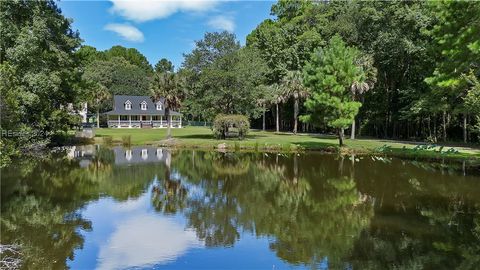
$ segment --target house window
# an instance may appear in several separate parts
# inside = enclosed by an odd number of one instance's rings
[[[144,100],[141,104],[141,110],[147,110],[147,104]]]
[[[138,121],[139,120],[139,116],[137,115],[132,115],[131,118],[132,121]]]
[[[157,110],[162,110],[162,106],[161,102],[157,102],[156,107]]]
[[[160,121],[160,116],[156,115],[154,115],[153,117],[152,115],[152,120],[155,121]]]
[[[127,121],[128,120],[128,116],[126,115],[121,115],[120,118],[121,121]]]
[[[125,110],[131,110],[131,103],[128,99],[125,103]]]

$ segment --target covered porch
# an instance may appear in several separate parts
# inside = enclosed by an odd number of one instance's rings
[[[109,114],[107,123],[109,128],[166,128],[168,124],[167,118],[163,115],[115,115]],[[182,128],[182,122],[181,115],[170,115],[170,124],[172,128]]]

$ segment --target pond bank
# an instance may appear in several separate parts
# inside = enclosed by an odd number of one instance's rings
[[[305,134],[294,135],[287,133],[280,133],[257,131],[251,131],[245,140],[215,140],[210,129],[203,127],[188,127],[180,129],[172,129],[172,134],[174,138],[168,141],[164,140],[166,133],[166,129],[96,129],[96,142],[101,143],[105,141],[115,144],[121,144],[125,141],[130,145],[152,145],[164,147],[184,149],[197,149],[231,151],[256,151],[279,152],[293,152],[316,151],[346,154],[369,154],[393,156],[409,158],[436,159],[443,159],[480,160],[480,149],[468,147],[456,147],[427,145],[413,142],[401,142],[377,139],[363,139],[351,140],[347,139],[344,147],[338,148],[338,141],[334,136]]]

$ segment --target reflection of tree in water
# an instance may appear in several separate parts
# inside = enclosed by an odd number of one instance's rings
[[[312,170],[308,171],[299,169],[300,158],[296,156],[260,155],[255,156],[256,163],[250,163],[248,170],[240,175],[234,173],[225,175],[212,168],[227,163],[233,167],[232,159],[241,164],[252,161],[252,156],[248,154],[237,154],[235,159],[225,156],[228,160],[222,160],[221,153],[212,158],[210,154],[198,152],[194,155],[180,153],[174,158],[173,166],[191,183],[197,184],[204,192],[203,196],[188,198],[188,207],[185,211],[189,226],[195,229],[199,238],[204,239],[207,246],[231,246],[239,239],[241,231],[250,231],[259,236],[274,237],[271,247],[279,257],[291,263],[316,265],[327,256],[331,264],[338,264],[347,256],[355,238],[367,224],[372,214],[370,205],[358,195],[354,181],[347,177],[330,177],[328,181],[323,178],[332,175],[330,171],[319,172]],[[316,182],[315,191],[312,187],[312,181]],[[323,177],[315,181],[319,174]],[[190,169],[193,163],[196,170]]]
[[[259,236],[272,237],[270,247],[282,259],[295,264],[307,264],[315,268],[322,264],[333,268],[376,269],[426,269],[456,268],[463,269],[475,269],[480,263],[480,188],[474,178],[470,182],[449,170],[438,170],[430,166],[428,170],[418,163],[395,160],[381,160],[373,161],[369,158],[347,157],[334,160],[331,156],[310,158],[267,154],[250,155],[238,153],[235,159],[222,160],[225,154],[198,153],[177,154],[173,163],[189,184],[194,184],[204,192],[204,196],[189,197],[184,211],[190,226],[196,230],[199,237],[206,240],[207,246],[232,246],[239,239],[241,231],[249,231]],[[249,160],[250,164],[247,171],[241,174],[220,172],[211,167],[228,163],[230,167],[244,159]]]
[[[67,269],[66,258],[73,259],[73,253],[75,249],[82,248],[84,240],[78,231],[79,229],[86,230],[91,230],[91,224],[78,215],[69,213],[54,204],[47,199],[32,196],[28,196],[11,200],[6,207],[2,209],[2,243],[8,243],[12,242],[18,244],[21,250],[21,264],[24,269]]]
[[[480,188],[477,177],[464,177],[447,170],[436,171],[430,166],[427,171],[419,162],[402,162],[394,160],[393,165],[378,163],[374,164],[370,161],[364,161],[362,166],[370,168],[368,175],[362,170],[358,170],[356,175],[360,175],[358,183],[359,189],[376,198],[374,206],[375,214],[371,221],[371,225],[368,230],[363,231],[360,237],[356,242],[350,259],[356,268],[365,269],[477,269],[480,264]]]
[[[158,164],[125,166],[121,167],[113,166],[112,151],[106,149],[98,151],[87,168],[81,168],[78,160],[68,160],[62,155],[53,154],[45,157],[40,157],[18,161],[8,168],[2,169],[1,224],[1,244],[19,244],[23,269],[67,269],[67,258],[73,259],[75,249],[83,248],[84,239],[79,231],[92,229],[90,222],[84,219],[77,211],[91,201],[99,199],[103,195],[111,196],[117,200],[124,200],[141,195],[151,183],[155,175],[164,171],[164,165]]]
[[[231,175],[242,175],[248,172],[250,164],[250,160],[248,156],[241,158],[237,154],[233,153],[223,153],[217,152],[217,155],[213,155],[212,163],[212,167],[215,172],[220,176]]]
[[[83,238],[77,230],[91,230],[91,224],[76,213],[76,210],[93,197],[86,191],[91,189],[94,183],[80,171],[77,162],[50,157],[44,161],[26,160],[16,163],[16,167],[2,170],[2,185],[11,187],[6,191],[2,190],[2,209],[1,224],[2,244],[19,244],[21,251],[22,268],[27,269],[67,269],[66,258],[73,258],[74,250],[83,246]],[[23,170],[19,178],[18,169]]]
[[[158,182],[152,189],[152,203],[155,209],[160,212],[166,214],[175,214],[179,211],[182,211],[186,206],[187,193],[187,189],[183,186],[180,180],[172,180],[169,166],[166,168],[164,178],[158,181]]]

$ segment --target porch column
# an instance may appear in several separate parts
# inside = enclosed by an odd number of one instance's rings
[[[132,127],[131,122],[131,115],[129,115],[129,128],[131,128]]]
[[[160,127],[163,127],[163,117],[161,114],[160,119]]]
[[[120,128],[120,115],[118,115],[118,127],[116,128]]]
[[[150,116],[150,123],[152,126],[153,128],[152,115],[150,115]]]
[[[179,128],[183,127],[182,126],[182,118],[183,117],[179,116]]]

